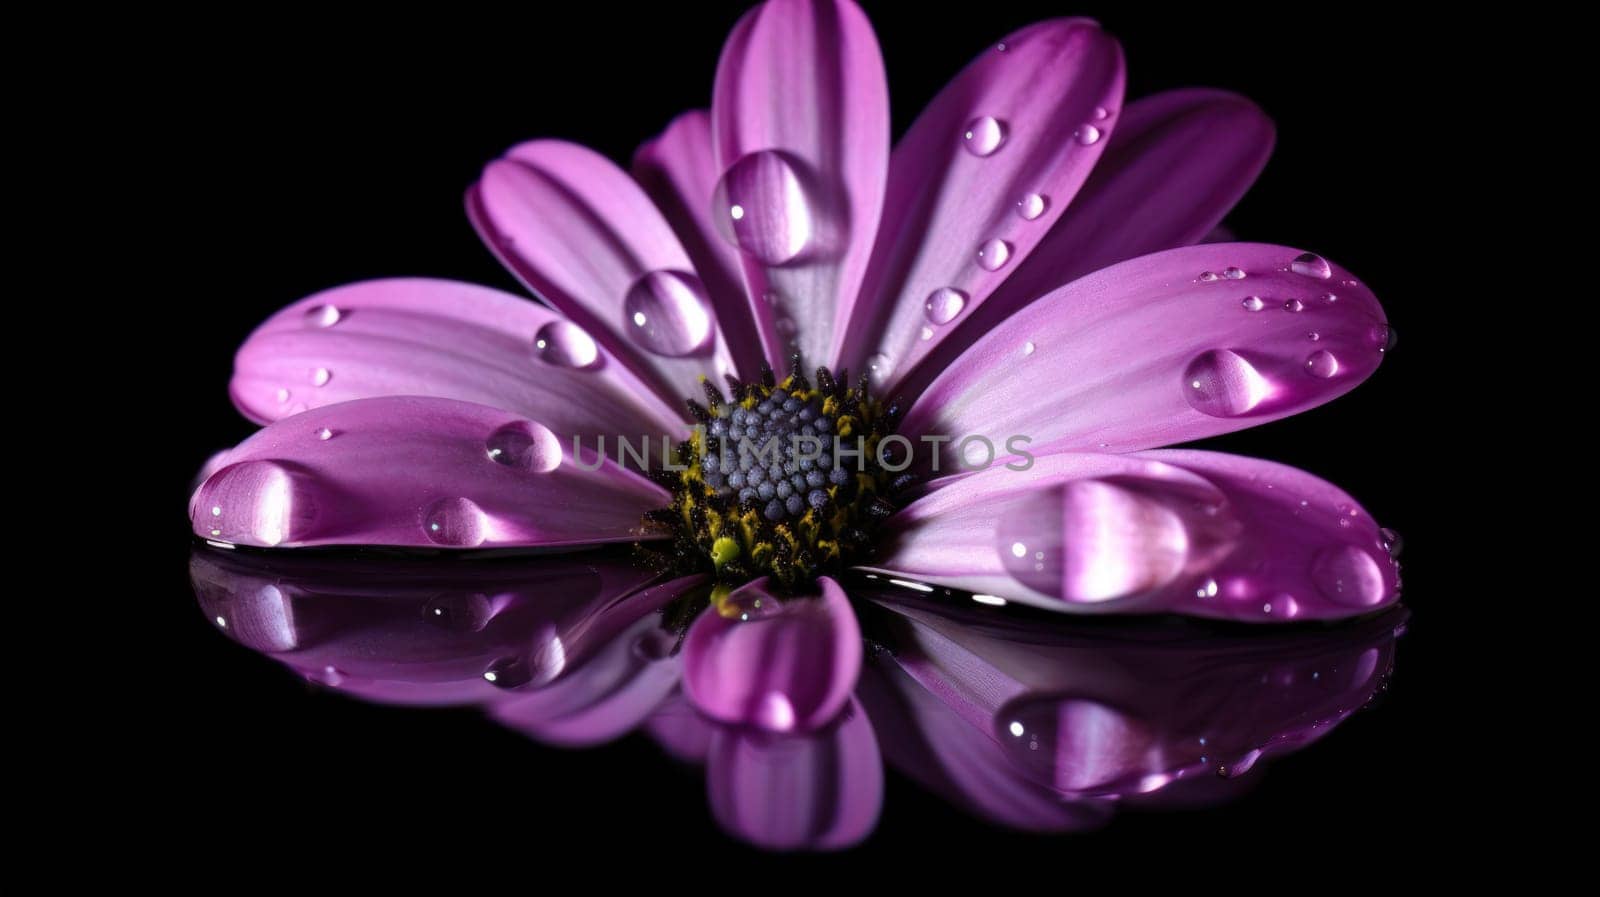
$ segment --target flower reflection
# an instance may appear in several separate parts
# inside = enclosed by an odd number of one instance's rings
[[[708,584],[699,578],[657,581],[616,550],[486,559],[256,554],[200,548],[191,559],[191,577],[203,612],[229,637],[326,687],[372,701],[412,705],[477,705],[502,724],[541,742],[569,746],[595,745],[641,730],[680,760],[706,765],[709,804],[718,823],[738,838],[768,849],[832,849],[859,843],[874,831],[883,799],[884,761],[943,797],[992,822],[1024,830],[1073,831],[1098,825],[1120,804],[1211,803],[1240,790],[1264,760],[1321,739],[1380,690],[1392,661],[1401,608],[1334,628],[1290,628],[1266,634],[1163,619],[1098,621],[996,613],[943,590],[928,595],[866,579],[851,587],[870,655],[852,695],[832,720],[805,734],[778,734],[720,723],[700,715],[683,697],[680,643],[688,620],[705,602]]]

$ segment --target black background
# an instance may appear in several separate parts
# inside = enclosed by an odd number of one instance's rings
[[[179,45],[142,60],[128,100],[146,103],[160,151],[150,174],[155,206],[172,217],[145,260],[159,275],[164,315],[181,324],[182,340],[161,354],[180,392],[154,481],[165,508],[142,566],[160,587],[143,612],[149,646],[120,702],[139,710],[127,774],[176,821],[175,848],[338,850],[370,860],[542,864],[571,845],[629,858],[656,852],[690,879],[747,857],[710,822],[700,771],[675,766],[642,737],[584,753],[544,749],[466,712],[389,710],[322,693],[214,632],[196,610],[187,584],[186,488],[204,456],[252,432],[225,397],[233,349],[272,310],[321,288],[381,275],[439,275],[521,291],[480,245],[461,212],[461,194],[487,160],[515,142],[542,135],[575,139],[622,161],[681,110],[707,105],[718,51],[740,5],[581,5],[526,20],[390,18],[373,24],[267,20],[218,40]],[[1428,462],[1444,413],[1433,374],[1452,347],[1439,322],[1427,222],[1436,218],[1433,163],[1456,66],[1447,37],[1320,10],[1277,10],[1268,17],[1208,5],[1203,12],[1121,5],[1098,9],[994,0],[965,8],[867,3],[886,57],[896,135],[964,62],[1015,27],[1056,14],[1092,14],[1125,43],[1130,98],[1192,84],[1230,88],[1254,98],[1278,123],[1278,148],[1261,179],[1227,222],[1240,237],[1313,249],[1354,270],[1383,300],[1400,342],[1370,382],[1326,407],[1207,445],[1292,463],[1340,484],[1406,537],[1406,599],[1414,614],[1387,697],[1308,751],[1274,762],[1256,792],[1222,809],[1120,816],[1104,831],[1064,839],[994,830],[891,775],[881,826],[864,848],[813,862],[869,865],[882,872],[968,858],[1001,873],[1038,860],[1046,869],[1133,868],[1150,877],[1196,869],[1227,876],[1265,856],[1324,872],[1435,824],[1451,788],[1446,707],[1459,664],[1450,649],[1461,613],[1437,484]]]

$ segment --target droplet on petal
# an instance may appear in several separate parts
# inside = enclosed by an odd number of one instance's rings
[[[962,291],[947,287],[942,287],[931,292],[925,303],[926,318],[934,324],[944,324],[954,319],[963,310],[967,296]]]
[[[979,157],[986,157],[994,153],[1006,140],[1006,126],[992,117],[983,116],[971,120],[963,133],[964,144],[968,151]]]
[[[763,150],[745,155],[733,163],[718,183],[713,200],[714,220],[723,238],[767,266],[779,266],[798,260],[817,239],[820,222],[816,208],[797,164],[779,151]]]
[[[323,304],[310,307],[304,312],[303,321],[307,327],[316,328],[326,328],[338,323],[344,314],[337,306]]]
[[[979,265],[987,271],[996,271],[1005,265],[1011,256],[1011,247],[1006,241],[999,239],[992,239],[984,243],[977,253],[977,260]]]
[[[487,523],[484,513],[476,504],[465,498],[442,498],[425,508],[422,520],[423,529],[428,539],[437,544],[455,547],[473,547],[481,544],[486,537]]]
[[[599,355],[598,346],[590,335],[580,327],[568,321],[556,320],[547,323],[540,328],[535,337],[534,344],[535,352],[542,361],[559,367],[584,368],[594,364]]]
[[[1317,279],[1329,279],[1332,273],[1331,267],[1325,259],[1313,253],[1308,252],[1297,256],[1291,263],[1290,269],[1293,273]]]
[[[709,302],[702,284],[695,275],[685,272],[658,270],[647,273],[628,289],[623,308],[625,328],[636,343],[658,355],[677,357],[693,354],[707,342],[713,330]]]
[[[1321,593],[1332,602],[1349,607],[1368,607],[1378,604],[1384,599],[1386,590],[1382,569],[1368,552],[1356,545],[1344,544],[1322,549],[1312,562],[1311,579]]]
[[[1272,383],[1241,355],[1229,350],[1210,350],[1196,357],[1185,369],[1181,385],[1186,401],[1199,412],[1215,417],[1236,417],[1250,413],[1275,392]]]
[[[491,460],[498,464],[527,472],[546,473],[556,469],[563,458],[561,440],[548,428],[534,421],[520,420],[506,424],[495,430],[486,441],[486,453]]]
[[[1098,127],[1090,124],[1085,124],[1078,129],[1074,135],[1075,140],[1081,145],[1087,146],[1095,144],[1101,139],[1102,133]]]
[[[1307,371],[1314,376],[1321,378],[1331,378],[1339,371],[1339,364],[1335,356],[1326,350],[1319,350],[1308,357],[1305,364]]]
[[[1025,220],[1036,220],[1044,213],[1048,206],[1047,198],[1037,193],[1029,193],[1017,202],[1017,212]]]

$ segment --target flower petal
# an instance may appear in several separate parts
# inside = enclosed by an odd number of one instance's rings
[[[376,701],[414,705],[490,703],[517,693],[511,689],[556,682],[600,647],[596,634],[620,631],[650,611],[631,596],[654,575],[629,563],[625,552],[567,553],[493,564],[446,563],[438,559],[330,557],[319,553],[275,553],[268,556],[201,548],[191,556],[190,575],[201,611],[225,634],[255,651],[265,653],[321,685]]]
[[[433,396],[484,404],[538,419],[564,437],[580,435],[589,446],[599,434],[687,435],[684,419],[578,326],[545,307],[498,290],[444,279],[400,278],[353,283],[309,296],[275,313],[254,331],[237,353],[230,392],[243,414],[263,424],[309,409],[364,398],[399,395]]]
[[[1375,522],[1341,489],[1291,467],[1242,457],[1197,451],[1159,451],[1128,455],[1047,455],[1025,471],[995,469],[947,482],[887,520],[884,549],[870,570],[1060,611],[1091,613],[1170,613],[1258,622],[1341,618],[1365,613],[1398,600],[1398,569]]]
[[[659,609],[705,583],[703,577],[682,577],[644,590],[619,603],[619,608],[597,619],[593,629],[571,634],[564,644],[586,659],[547,686],[519,691],[514,699],[494,705],[489,712],[499,722],[539,741],[566,746],[591,746],[615,740],[643,724],[669,697],[679,682],[680,664],[672,651],[677,638],[663,627]],[[606,624],[616,620],[632,623],[625,628]]]
[[[725,611],[716,607],[703,611],[691,626],[683,647],[685,691],[694,706],[714,720],[779,732],[811,731],[832,721],[846,705],[860,670],[862,655],[860,631],[846,595],[834,580],[824,577],[818,580],[819,594],[777,598],[764,577],[741,588],[724,600]]]
[[[376,545],[453,548],[578,545],[639,539],[642,513],[667,502],[667,492],[585,447],[581,457],[544,425],[502,410],[452,400],[420,397],[382,397],[323,407],[281,420],[256,433],[230,452],[226,463],[197,489],[190,510],[194,534],[212,540],[253,546]]]
[[[1167,91],[1132,103],[1116,118],[1116,129],[1096,166],[1054,226],[987,299],[930,351],[900,387],[913,396],[967,347],[1016,311],[1061,286],[1097,270],[1145,254],[1200,242],[1217,226],[1254,181],[1271,153],[1275,134],[1271,120],[1247,98],[1209,88]]]
[[[837,721],[820,731],[806,734],[776,734],[718,725],[713,731],[707,764],[708,796],[713,815],[724,829],[743,840],[769,850],[830,850],[852,846],[868,837],[876,826],[883,799],[883,767],[872,725],[860,707],[852,702]]]
[[[712,200],[721,170],[716,166],[709,112],[695,109],[675,118],[661,135],[641,146],[634,156],[631,172],[671,225],[705,285],[717,314],[717,319],[741,376],[750,381],[758,376],[766,338],[757,332],[758,320],[743,283],[738,252],[718,234],[712,220]],[[771,327],[771,315],[761,315],[758,321]]]
[[[687,700],[680,690],[667,698],[653,713],[645,723],[646,730],[659,746],[677,760],[688,763],[704,764],[708,755],[713,734],[720,726],[700,715]]]
[[[1263,635],[1198,630],[1008,619],[980,606],[936,606],[923,599],[877,595],[883,609],[865,611],[870,626],[897,647],[878,669],[900,694],[886,696],[863,680],[863,701],[878,719],[880,707],[902,703],[934,709],[911,727],[880,720],[880,731],[918,732],[949,772],[980,780],[981,765],[1002,782],[1015,777],[1071,799],[1122,798],[1169,790],[1189,779],[1242,776],[1262,757],[1291,752],[1320,738],[1370,699],[1392,666],[1397,630],[1406,615],[1400,610],[1332,631],[1296,628]],[[988,744],[967,762],[953,747],[964,740]],[[898,757],[892,739],[884,738],[891,758]]]
[[[663,399],[673,404],[700,392],[699,378],[734,371],[703,282],[670,226],[637,183],[611,161],[584,147],[560,141],[542,140],[520,144],[489,165],[467,196],[467,213],[492,252],[538,296],[591,333],[620,361],[651,382]]]
[[[838,334],[840,360],[853,366],[869,363],[876,380],[888,388],[988,298],[1034,249],[1068,208],[1117,126],[1125,82],[1121,46],[1095,23],[1084,18],[1039,22],[1010,35],[981,54],[931,102],[895,149],[885,207],[885,226],[849,330]]]
[[[718,65],[712,111],[718,166],[726,174],[713,206],[714,221],[740,249],[749,296],[771,300],[753,303],[769,360],[783,367],[792,344],[808,362],[826,363],[858,293],[879,222],[888,167],[889,125],[886,77],[876,38],[867,18],[851,0],[771,0],[748,13],[731,33]]]
[[[1017,435],[1031,440],[1021,449],[1036,454],[1069,451],[1133,451],[1213,436],[1294,414],[1342,395],[1376,370],[1390,337],[1383,311],[1373,294],[1344,270],[1310,254],[1267,244],[1234,243],[1191,246],[1134,259],[1081,278],[1018,312],[979,340],[944,371],[912,406],[900,431],[915,439],[922,435],[982,436],[1003,443]],[[945,445],[943,469],[954,469],[958,450],[954,442]]]

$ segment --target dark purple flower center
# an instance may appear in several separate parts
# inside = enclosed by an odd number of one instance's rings
[[[698,423],[692,436],[678,448],[682,470],[670,472],[661,479],[673,492],[673,503],[648,515],[648,524],[671,532],[674,544],[664,564],[681,572],[710,570],[721,584],[736,585],[768,574],[788,588],[863,560],[869,552],[876,523],[895,509],[887,497],[892,485],[878,458],[879,445],[893,430],[895,414],[869,395],[865,376],[854,386],[825,368],[818,368],[815,386],[800,371],[797,357],[793,374],[778,383],[769,369],[758,383],[742,383],[730,377],[731,400],[709,381],[705,385],[707,403],[688,402]]]

